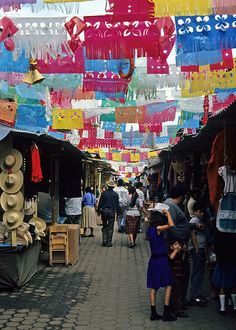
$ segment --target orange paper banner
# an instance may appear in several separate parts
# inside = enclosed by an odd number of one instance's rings
[[[116,108],[115,112],[116,122],[116,123],[120,124],[121,123],[143,123],[144,121],[144,116],[145,108],[142,106],[138,106],[136,107],[124,107]]]

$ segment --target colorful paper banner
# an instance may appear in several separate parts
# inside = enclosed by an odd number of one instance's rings
[[[83,118],[83,111],[79,109],[53,109],[52,114],[52,128],[55,129],[63,129],[67,130],[72,129],[82,129],[84,125]]]

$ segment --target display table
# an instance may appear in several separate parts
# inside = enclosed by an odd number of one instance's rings
[[[33,245],[29,247],[22,247],[22,250],[18,250],[17,248],[9,247],[0,247],[0,290],[19,288],[26,284],[37,272],[37,268],[41,246],[41,242],[36,240]]]

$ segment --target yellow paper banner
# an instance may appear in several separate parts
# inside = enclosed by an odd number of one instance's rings
[[[131,153],[130,156],[130,161],[133,162],[140,162],[140,153]]]
[[[155,16],[172,16],[203,15],[213,14],[212,5],[212,1],[210,0],[154,0],[153,1],[155,5]]]
[[[121,153],[119,152],[113,152],[112,155],[112,160],[115,161],[121,161]]]
[[[67,130],[72,129],[81,129],[84,127],[83,118],[83,111],[80,109],[53,109],[52,116],[52,128],[55,129],[63,129]]]
[[[181,92],[181,97],[189,97],[205,95],[210,94],[214,94],[216,89],[225,89],[236,88],[236,70],[235,66],[232,70],[228,71],[222,70],[216,71],[212,71],[206,66],[202,66],[199,73],[195,72],[190,75],[187,80],[184,81]],[[236,61],[234,59],[234,64]]]
[[[152,158],[157,157],[157,151],[149,151],[148,154],[148,158]]]

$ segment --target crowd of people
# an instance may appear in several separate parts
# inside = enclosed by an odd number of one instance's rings
[[[211,298],[215,299],[219,298],[219,313],[224,316],[227,312],[227,307],[231,304],[233,310],[236,314],[236,234],[224,233],[217,230],[215,224],[215,216],[210,208],[201,197],[201,192],[195,189],[188,194],[183,184],[177,184],[171,188],[169,196],[161,203],[148,200],[148,193],[140,181],[126,187],[122,179],[118,179],[117,184],[112,180],[108,181],[106,185],[102,187],[102,191],[93,193],[91,188],[87,187],[82,198],[81,217],[81,226],[84,230],[82,237],[95,237],[92,230],[96,225],[96,217],[101,215],[102,225],[102,246],[111,248],[115,222],[117,218],[117,229],[120,234],[127,233],[127,247],[131,249],[135,248],[138,234],[141,230],[140,224],[144,221],[146,230],[145,237],[149,240],[151,253],[148,265],[147,276],[147,286],[150,290],[151,321],[162,319],[166,321],[174,321],[178,318],[185,318],[190,316],[185,311],[188,306],[206,307],[208,300],[203,294],[204,280],[207,273],[211,287]],[[162,316],[157,313],[156,306],[156,296],[158,289],[165,287],[164,312]],[[68,222],[78,223],[78,217],[69,213]],[[85,233],[90,228],[89,236]]]

